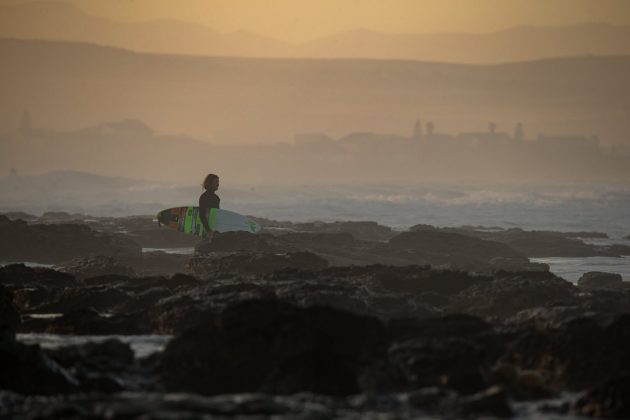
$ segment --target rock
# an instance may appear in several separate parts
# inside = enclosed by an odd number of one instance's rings
[[[359,392],[358,377],[373,356],[384,350],[384,329],[376,319],[357,316],[346,312],[327,308],[315,307],[301,309],[280,301],[269,300],[244,302],[230,307],[217,319],[202,323],[193,329],[173,339],[168,345],[162,356],[161,368],[168,390],[178,392],[194,392],[204,394],[218,394],[234,392],[263,392],[287,394],[305,391],[333,395],[347,395]]]
[[[124,344],[115,339],[109,339],[102,342],[94,343],[88,343],[78,346],[67,346],[52,350],[48,350],[46,354],[66,369],[72,371],[75,377],[81,384],[81,391],[86,392],[99,392],[110,393],[128,390],[134,386],[129,379],[133,379],[127,374],[134,369],[135,360],[133,352],[128,344]]]
[[[75,258],[99,254],[119,257],[141,255],[141,249],[139,245],[124,236],[96,232],[86,225],[72,224],[28,224],[20,220],[12,221],[5,216],[0,215],[0,260],[7,261],[34,261],[42,263],[57,263]]]
[[[43,353],[38,345],[27,345],[17,342],[13,332],[5,328],[0,328],[0,377],[0,389],[9,390],[28,395],[48,395],[73,392],[77,391],[79,383],[74,377]]]
[[[310,252],[295,252],[283,254],[239,252],[226,254],[224,253],[205,256],[200,256],[194,257],[189,261],[188,266],[189,272],[195,276],[205,278],[210,277],[214,277],[220,274],[231,273],[245,275],[254,275],[258,276],[271,273],[275,271],[287,269],[314,270],[324,269],[328,264],[326,260]]]
[[[220,252],[229,252],[248,251],[258,253],[266,253],[285,252],[295,250],[293,249],[287,249],[280,244],[274,236],[267,234],[252,234],[248,232],[240,232],[230,232],[215,234],[210,240],[199,242],[195,248],[195,253],[199,255],[205,255]]]
[[[33,268],[27,267],[23,264],[12,264],[0,268],[0,283],[14,288],[33,287],[47,287],[56,288],[74,286],[78,285],[78,281],[72,275],[54,270],[43,268]]]
[[[15,328],[21,321],[20,314],[16,306],[13,302],[13,293],[9,290],[0,284],[0,328],[7,327],[11,328]]]
[[[492,267],[494,261],[496,269],[504,267],[517,268],[525,268],[529,263],[528,259],[511,248],[501,243],[484,240],[460,234],[434,230],[417,230],[410,232],[403,232],[389,240],[390,246],[396,250],[413,253],[416,257],[433,265],[447,264],[451,267],[468,268],[479,266]]]
[[[506,319],[524,310],[541,307],[562,306],[571,306],[576,304],[576,289],[571,283],[559,278],[548,272],[523,272],[521,273],[497,273],[494,280],[487,282],[480,282],[462,291],[452,298],[446,310],[452,313],[466,313],[491,318]]]
[[[376,241],[385,241],[395,235],[391,228],[384,226],[372,221],[335,221],[337,222],[326,223],[322,222],[298,223],[294,225],[294,229],[301,231],[324,233],[348,233],[359,240]]]
[[[609,290],[616,291],[630,288],[630,284],[624,283],[621,275],[616,273],[596,272],[587,272],[581,276],[577,283],[579,288],[583,290]]]
[[[447,417],[464,418],[477,418],[481,417],[504,418],[511,418],[514,414],[511,408],[504,390],[496,385],[473,395],[462,397],[446,403],[443,412]]]
[[[621,255],[625,252],[625,248],[616,248],[609,246],[599,246],[585,243],[582,241],[560,232],[534,231],[526,231],[517,228],[496,232],[483,234],[486,238],[503,243],[509,246],[522,254],[533,258],[556,257],[578,257],[601,256],[617,256]]]
[[[116,334],[121,335],[140,334],[150,332],[140,323],[144,320],[136,314],[124,315],[119,314],[108,316],[103,316],[91,309],[78,309],[65,313],[61,317],[46,318],[38,318],[34,319],[27,316],[18,330],[20,332],[38,332],[56,334],[89,335],[109,335]]]
[[[581,390],[615,376],[620,372],[630,371],[630,354],[627,350],[627,344],[630,340],[630,315],[625,314],[616,318],[612,323],[601,325],[595,320],[587,319],[579,319],[569,322],[556,330],[531,330],[522,334],[508,345],[508,352],[502,356],[501,363],[511,365],[520,370],[534,370],[539,372],[544,381],[545,386],[557,389]]]
[[[483,282],[487,282],[491,280],[489,276],[473,275],[465,272],[449,270],[434,270],[429,266],[416,266],[411,265],[404,267],[399,267],[392,269],[379,270],[374,267],[371,273],[381,285],[388,290],[410,294],[414,294],[432,292],[447,296],[455,294],[475,284]]]
[[[456,337],[417,337],[395,343],[389,348],[388,357],[391,364],[404,378],[404,389],[441,386],[466,394],[474,393],[484,389],[489,385],[484,374],[484,370],[490,370],[484,361],[483,348],[472,341]]]
[[[85,287],[67,288],[59,289],[34,310],[41,313],[64,313],[87,308],[91,308],[102,313],[111,312],[115,312],[122,306],[132,299],[132,296],[119,288],[106,286],[89,286]]]
[[[630,418],[630,371],[625,371],[618,374],[604,382],[591,388],[582,396],[576,401],[572,408],[572,412],[577,415],[582,416],[602,418],[613,418],[617,419]]]
[[[107,275],[115,275],[131,277],[135,277],[135,273],[132,268],[122,264],[113,257],[101,255],[86,257],[76,258],[68,262],[56,266],[55,269],[62,272],[66,272],[71,274],[77,279],[82,280],[86,278]]]

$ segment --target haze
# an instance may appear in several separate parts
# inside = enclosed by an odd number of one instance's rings
[[[388,33],[432,33],[453,32],[486,33],[523,25],[552,26],[563,26],[586,22],[599,22],[621,25],[630,25],[630,3],[624,0],[443,0],[322,0],[318,1],[302,0],[188,0],[184,2],[169,0],[68,0],[89,14],[124,22],[138,22],[151,20],[170,19],[201,24],[220,32],[248,31],[291,43],[301,42],[359,28]],[[9,0],[6,4],[20,4],[32,2],[32,0]],[[26,20],[22,25],[29,25]]]
[[[624,1],[502,1],[456,2],[398,1],[273,2],[207,1],[169,2],[87,1],[59,2],[4,1],[0,6],[0,173],[23,175],[70,170],[102,175],[190,183],[212,169],[237,182],[326,183],[504,182],[625,183],[630,178],[630,5]]]

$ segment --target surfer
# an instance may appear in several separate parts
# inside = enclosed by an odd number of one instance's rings
[[[204,238],[212,236],[212,231],[208,224],[208,216],[210,208],[220,208],[220,199],[216,193],[219,187],[219,177],[214,174],[208,174],[205,178],[202,185],[205,190],[199,198],[200,217],[204,228]]]

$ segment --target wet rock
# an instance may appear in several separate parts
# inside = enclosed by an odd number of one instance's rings
[[[381,284],[385,289],[409,294],[426,293],[430,292],[448,296],[455,294],[468,287],[481,282],[488,282],[491,278],[486,276],[474,275],[465,272],[449,270],[432,270],[430,266],[409,266],[393,269],[379,270],[373,267],[373,275]]]
[[[389,239],[396,234],[390,228],[371,221],[338,221],[329,223],[322,222],[298,223],[294,225],[294,230],[322,233],[348,233],[357,239],[371,241],[384,241]]]
[[[42,268],[33,268],[27,267],[23,264],[12,264],[0,268],[0,283],[12,288],[33,287],[50,287],[54,288],[75,286],[79,284],[75,277],[69,274],[60,272],[52,269]]]
[[[371,358],[384,348],[384,333],[382,325],[375,319],[353,315],[349,313],[328,308],[315,307],[300,309],[283,301],[246,301],[230,307],[215,322],[203,324],[173,339],[168,345],[162,357],[161,367],[168,389],[175,391],[186,391],[208,394],[257,391],[284,394],[306,391],[334,395],[347,395],[360,391],[357,378]]]
[[[113,257],[101,255],[93,256],[80,258],[76,258],[68,262],[56,266],[55,269],[62,272],[66,272],[71,274],[77,279],[82,280],[86,278],[107,275],[115,275],[131,277],[135,277],[135,272],[131,267],[124,265]]]
[[[65,313],[61,316],[41,318],[33,318],[26,316],[23,323],[18,329],[19,332],[35,332],[57,334],[90,335],[106,335],[119,334],[123,335],[140,334],[149,332],[147,327],[142,324],[143,319],[136,314],[124,315],[120,314],[104,316],[93,310],[89,309],[78,309]]]
[[[456,418],[477,418],[481,417],[508,418],[512,417],[514,413],[511,408],[504,390],[498,386],[494,386],[475,394],[455,399],[446,403],[443,412],[446,416],[452,416]]]
[[[131,267],[138,276],[156,276],[173,275],[177,273],[184,273],[186,270],[186,265],[190,259],[190,255],[184,255],[168,253],[160,251],[153,251],[151,252],[144,252],[141,257],[135,258],[126,258],[125,263]]]
[[[630,315],[621,315],[608,325],[603,325],[592,319],[579,319],[568,323],[557,329],[527,331],[510,343],[508,352],[502,356],[502,363],[508,364],[522,370],[537,370],[545,380],[545,385],[557,389],[581,390],[595,383],[599,383],[616,375],[621,371],[630,370],[630,354],[625,343],[630,341]]]
[[[328,264],[326,260],[310,252],[295,252],[284,254],[237,252],[239,253],[219,254],[193,257],[188,264],[189,272],[195,276],[204,278],[211,277],[215,277],[220,274],[231,273],[245,275],[262,275],[285,269],[317,270],[325,268]]]
[[[630,247],[624,246],[600,246],[584,243],[583,241],[573,238],[574,235],[567,235],[561,232],[535,231],[526,231],[516,228],[503,231],[483,234],[486,238],[503,243],[509,246],[524,255],[535,258],[554,257],[578,257],[601,256],[614,256],[625,255],[630,251]]]
[[[494,268],[500,268],[506,266],[512,268],[525,268],[529,263],[528,259],[513,249],[501,243],[476,238],[460,234],[434,230],[418,230],[409,232],[403,232],[389,240],[391,247],[397,250],[414,254],[418,258],[435,265],[440,264],[447,264],[452,267],[470,268],[480,264],[490,267],[494,264],[499,264]]]
[[[572,412],[577,415],[601,418],[613,418],[617,419],[630,418],[630,371],[625,371],[602,383],[591,388],[582,396],[577,400],[572,408]]]
[[[583,290],[608,290],[617,291],[630,288],[630,284],[624,283],[621,275],[616,273],[596,272],[587,272],[581,276],[577,283],[579,288]]]
[[[14,334],[10,329],[0,328],[0,376],[0,389],[8,390],[29,395],[37,394],[44,395],[73,392],[78,390],[79,382],[65,370],[43,353],[38,345],[27,345],[17,342]]]
[[[418,337],[392,344],[388,352],[390,363],[400,372],[405,381],[407,389],[439,386],[448,388],[466,394],[474,393],[487,388],[489,384],[484,371],[490,368],[484,361],[483,348],[472,341],[456,337]]]
[[[74,224],[28,224],[20,220],[12,221],[5,216],[0,215],[0,259],[6,261],[34,261],[42,263],[57,263],[79,257],[99,254],[115,256],[140,255],[141,249],[139,245],[124,236],[108,234],[93,231],[89,226]]]
[[[520,273],[497,273],[492,281],[478,283],[462,291],[452,298],[446,309],[450,312],[473,314],[484,317],[506,319],[524,310],[540,307],[565,306],[573,306],[576,302],[576,289],[571,283],[561,279],[548,272],[524,272]]]
[[[20,315],[18,310],[16,306],[13,302],[13,293],[9,290],[0,284],[0,328],[6,327],[15,328],[21,321]]]
[[[286,252],[296,250],[294,249],[288,249],[273,236],[268,234],[263,233],[254,235],[248,232],[228,232],[213,235],[212,239],[198,243],[195,249],[195,253],[199,255],[205,255],[213,253],[247,251],[257,253],[267,253]]]
[[[544,371],[521,369],[514,366],[501,363],[498,363],[493,370],[493,377],[508,392],[510,396],[518,400],[532,400],[552,398],[557,395],[557,391],[550,387],[548,379]]]
[[[64,288],[57,290],[43,303],[33,310],[42,313],[64,313],[87,308],[91,308],[101,313],[112,312],[116,312],[119,308],[127,303],[132,297],[119,288],[104,286],[89,286],[87,287]]]
[[[134,354],[129,345],[114,339],[109,339],[102,342],[94,343],[88,343],[78,346],[67,346],[52,350],[47,350],[46,354],[67,370],[72,372],[74,377],[81,383],[81,391],[86,391],[110,393],[137,388],[137,384],[128,373],[135,368]]]

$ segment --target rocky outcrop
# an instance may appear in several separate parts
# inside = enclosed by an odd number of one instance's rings
[[[529,265],[528,259],[504,244],[463,235],[435,230],[417,230],[410,232],[404,232],[390,239],[389,243],[393,249],[419,261],[424,261],[433,265],[444,265],[456,268],[475,270],[475,266],[498,270],[507,267],[516,268],[520,267],[524,269]]]
[[[116,257],[133,256],[140,255],[141,249],[139,245],[124,236],[101,233],[94,231],[85,225],[71,224],[29,224],[20,220],[13,221],[4,216],[0,215],[0,260],[7,261],[34,261],[42,263],[55,263],[69,260],[79,257],[94,255],[108,255]]]
[[[385,330],[377,320],[358,316],[328,308],[316,307],[301,309],[278,300],[248,301],[228,308],[219,319],[210,319],[170,341],[161,359],[160,366],[168,390],[194,392],[208,395],[237,392],[264,392],[278,394],[289,394],[305,391],[333,395],[348,395],[360,391],[359,378],[367,367],[366,363],[377,354],[385,350]]]
[[[328,266],[328,261],[310,252],[295,252],[283,254],[267,253],[240,252],[228,253],[222,252],[209,255],[197,256],[190,259],[187,265],[188,272],[197,277],[203,278],[214,277],[227,274],[235,274],[249,276],[261,276],[276,271],[288,269],[301,270],[320,270]]]
[[[416,225],[411,227],[409,231],[426,231],[452,233],[473,237],[490,241],[503,243],[521,254],[531,258],[558,257],[576,257],[607,256],[616,257],[622,255],[630,255],[630,246],[621,244],[611,245],[598,245],[586,243],[580,239],[589,238],[607,238],[606,233],[594,232],[569,232],[547,231],[526,231],[520,228],[504,229],[496,227],[491,228],[479,227],[454,227],[438,228],[428,225]]]
[[[630,283],[624,283],[621,275],[616,273],[596,272],[589,272],[582,275],[578,281],[578,287],[583,290],[603,290],[618,291],[628,289],[630,290]]]
[[[498,273],[491,281],[478,283],[462,291],[451,299],[446,308],[447,312],[473,314],[478,316],[503,320],[515,315],[524,310],[541,307],[569,306],[576,303],[576,289],[571,283],[559,278],[548,272],[532,273],[511,273]]]
[[[617,419],[630,418],[630,371],[625,371],[618,374],[602,383],[591,388],[582,396],[576,401],[572,408],[573,413],[581,416]]]
[[[50,395],[64,393],[75,392],[79,390],[79,382],[68,372],[43,353],[38,345],[27,345],[17,342],[14,334],[10,329],[0,328],[0,377],[0,389],[7,390],[29,395]]]
[[[118,275],[130,277],[135,277],[135,273],[132,267],[124,265],[113,257],[102,255],[98,255],[89,257],[77,258],[70,261],[56,266],[55,269],[64,272],[70,273],[76,278],[80,280],[90,277],[94,277],[104,275]]]

